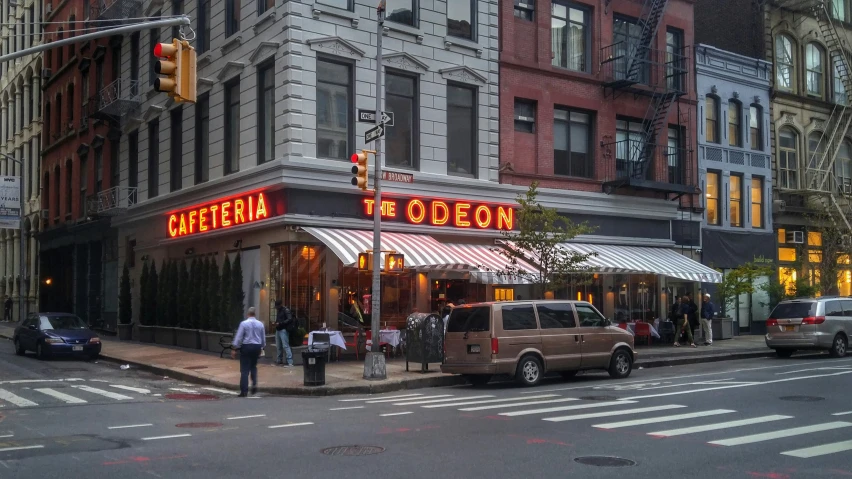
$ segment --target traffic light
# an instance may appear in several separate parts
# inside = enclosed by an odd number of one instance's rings
[[[405,269],[404,255],[399,253],[389,253],[385,255],[385,272],[401,272]]]
[[[173,39],[171,43],[159,43],[154,48],[154,56],[159,58],[154,67],[155,73],[166,76],[155,79],[154,87],[157,91],[166,92],[176,102],[196,102],[196,52],[187,41]]]
[[[373,271],[373,253],[359,253],[358,258],[358,262],[357,266],[359,271]]]
[[[351,161],[356,165],[353,165],[351,171],[354,176],[351,181],[352,185],[357,187],[363,190],[367,190],[368,186],[368,150],[363,150],[359,153],[354,153],[351,157]]]

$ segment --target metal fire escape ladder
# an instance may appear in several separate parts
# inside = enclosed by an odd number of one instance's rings
[[[646,0],[640,20],[642,28],[641,34],[630,55],[626,78],[634,82],[639,81],[639,76],[648,60],[649,52],[653,41],[656,37],[665,10],[667,6],[668,0]]]
[[[675,100],[681,93],[675,90],[668,91],[664,90],[655,92],[648,106],[643,123],[643,129],[641,145],[636,167],[633,171],[633,176],[637,178],[646,178],[649,172],[649,168],[652,164],[658,142],[659,133],[665,125],[669,115],[672,106]]]

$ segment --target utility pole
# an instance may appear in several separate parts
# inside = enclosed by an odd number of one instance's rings
[[[24,320],[26,312],[25,307],[26,303],[25,288],[26,265],[25,260],[26,253],[24,229],[23,229],[25,217],[24,202],[25,191],[24,170],[24,165],[22,161],[10,155],[0,153],[0,155],[7,160],[17,164],[20,170],[19,181],[19,205],[20,211],[19,215],[20,219],[19,228],[19,260],[20,264],[19,275],[19,293],[18,297],[19,301],[19,322]],[[3,318],[8,320],[11,318]]]
[[[381,273],[381,173],[382,169],[381,152],[381,136],[375,142],[374,206],[373,269],[372,275],[371,312],[372,351],[366,352],[363,379],[378,380],[387,379],[387,374],[385,358],[381,351],[380,342]],[[382,48],[383,26],[385,11],[385,0],[380,0],[377,9],[377,31],[376,78],[376,105],[375,122],[378,128],[382,126]]]

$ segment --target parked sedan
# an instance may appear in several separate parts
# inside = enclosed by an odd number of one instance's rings
[[[74,355],[97,358],[101,350],[101,343],[97,334],[88,327],[85,322],[75,315],[64,313],[31,313],[15,330],[13,339],[17,355],[24,355],[28,350],[34,351],[41,360],[54,355]]]

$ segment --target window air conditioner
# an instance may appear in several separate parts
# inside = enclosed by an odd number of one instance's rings
[[[786,234],[786,243],[791,244],[804,244],[804,231],[787,231]]]
[[[852,184],[848,183],[844,184],[843,185],[843,194],[846,195],[852,195]]]

